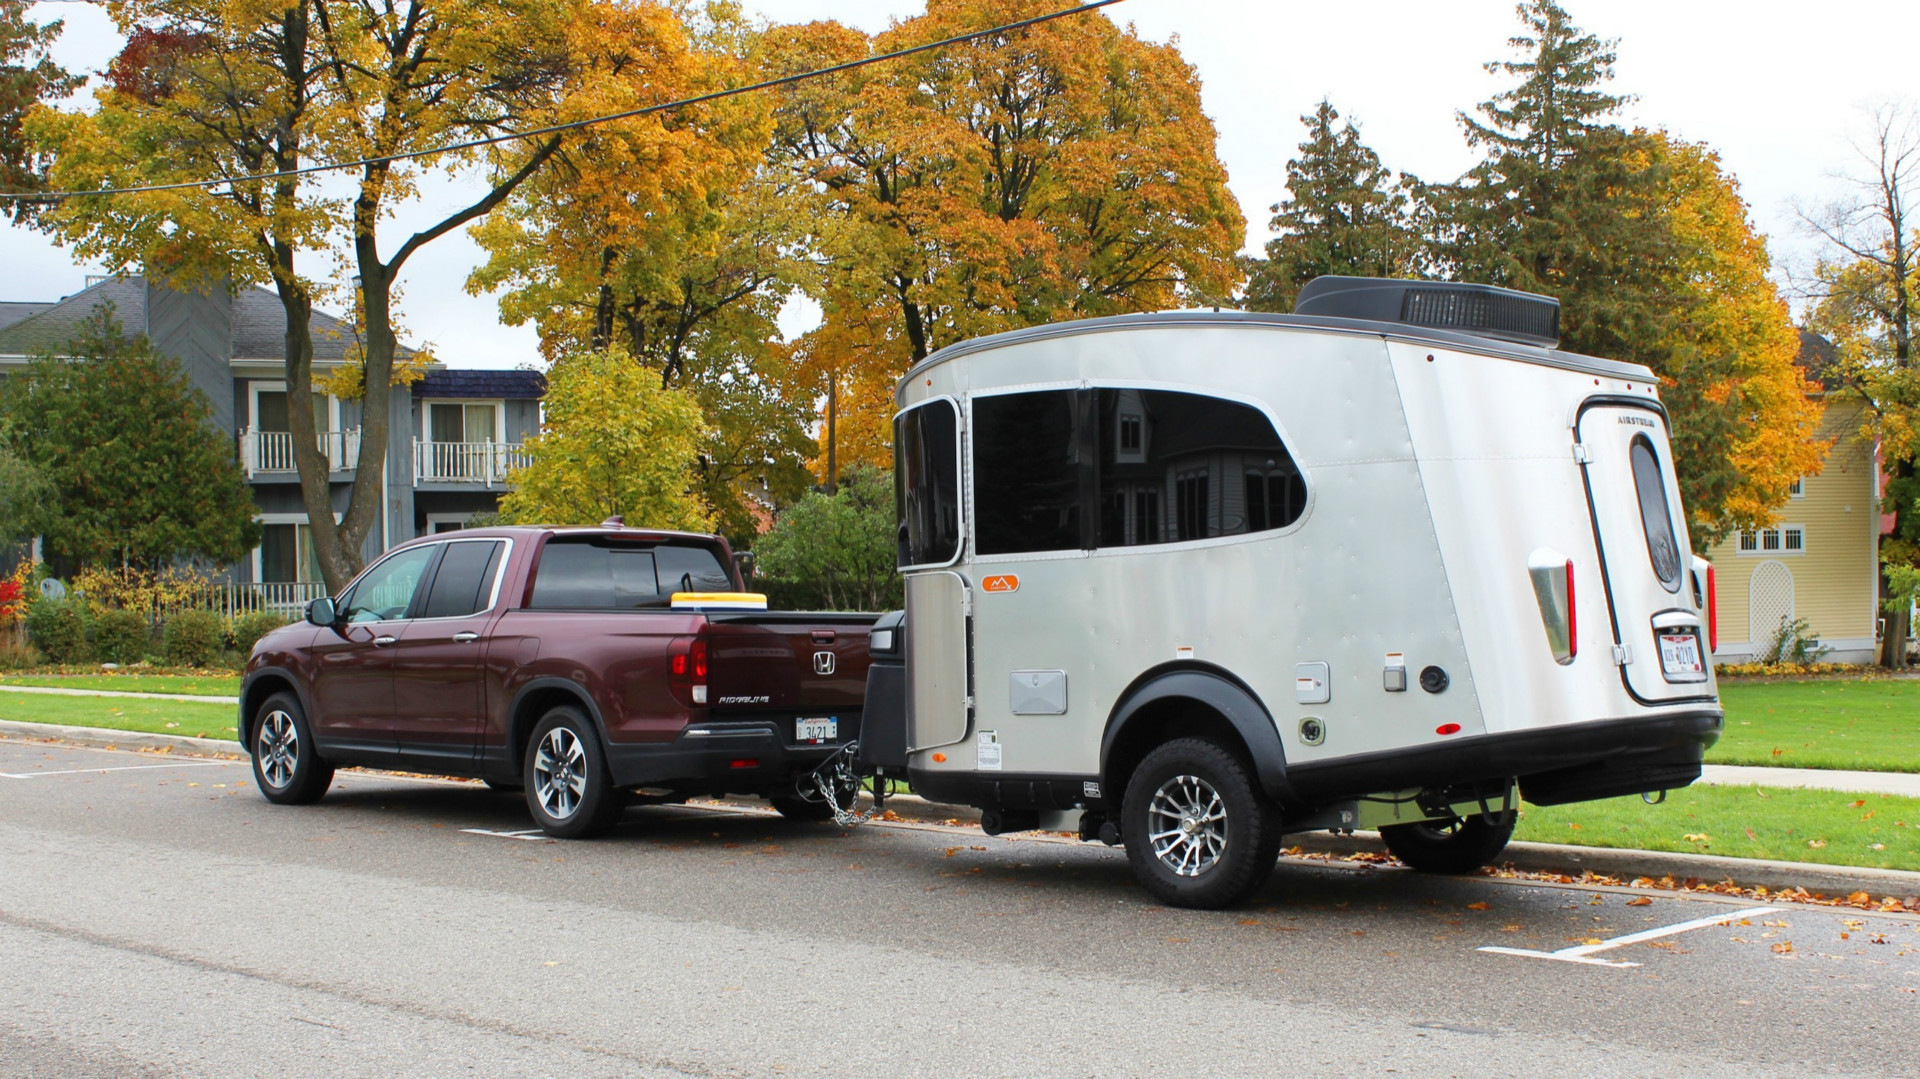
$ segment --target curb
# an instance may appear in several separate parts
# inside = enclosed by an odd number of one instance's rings
[[[1730,880],[1746,888],[1765,887],[1772,892],[1800,888],[1815,894],[1848,895],[1865,890],[1875,898],[1920,896],[1920,872],[1700,855],[1621,848],[1584,847],[1516,841],[1506,847],[1498,864],[1518,871],[1579,877],[1588,873],[1630,881],[1642,877],[1718,884]],[[1324,831],[1290,834],[1282,843],[1305,853],[1343,857],[1356,854],[1382,854],[1385,849],[1376,832],[1357,832],[1343,835]],[[885,806],[908,820],[937,823],[953,820],[966,824],[977,824],[980,812],[974,808],[932,803],[913,795],[889,795]]]
[[[248,758],[244,748],[235,740],[211,739],[111,729],[0,720],[0,736],[46,742],[63,742],[110,748],[149,749],[193,755],[243,759]]]
[[[1638,850],[1517,842],[1506,847],[1500,864],[1518,871],[1580,876],[1587,873],[1630,880],[1641,877],[1721,883],[1725,881],[1777,891],[1798,888],[1814,893],[1846,895],[1865,890],[1874,896],[1920,897],[1920,872],[1749,859]],[[201,756],[246,759],[244,748],[234,741],[94,728],[0,720],[0,737],[118,748],[150,749]],[[1345,833],[1315,832],[1289,836],[1287,845],[1306,852],[1341,857],[1354,854],[1378,854],[1384,850],[1376,832]],[[978,809],[931,802],[912,794],[893,794],[885,803],[899,817],[916,822],[978,824]]]

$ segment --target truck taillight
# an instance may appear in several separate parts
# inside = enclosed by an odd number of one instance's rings
[[[669,659],[670,676],[669,681],[675,695],[684,705],[703,705],[707,703],[709,659],[708,643],[704,637],[681,637],[671,643]]]

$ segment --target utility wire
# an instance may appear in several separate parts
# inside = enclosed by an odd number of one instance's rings
[[[58,201],[78,197],[150,193],[241,184],[357,168],[372,164],[402,161],[551,135],[780,87],[1009,32],[1110,6],[1123,0],[1094,0],[1077,6],[933,42],[743,86],[601,116],[517,132],[504,133],[431,148],[341,162],[312,165],[294,169],[224,178],[127,187],[47,192],[0,192],[0,200]]]

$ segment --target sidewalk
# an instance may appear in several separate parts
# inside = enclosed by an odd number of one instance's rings
[[[1745,785],[1782,788],[1813,789],[1893,795],[1920,798],[1920,774],[1906,773],[1784,768],[1755,766],[1704,765],[1699,783],[1711,785]]]
[[[134,692],[54,687],[0,686],[0,692],[72,696],[129,698],[209,703],[239,704],[238,696],[199,695],[143,692]]]

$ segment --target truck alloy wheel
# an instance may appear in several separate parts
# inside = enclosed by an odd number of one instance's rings
[[[1234,753],[1206,739],[1179,739],[1153,750],[1133,773],[1122,806],[1121,831],[1129,859],[1140,883],[1160,901],[1185,908],[1220,909],[1240,902],[1267,880],[1276,862],[1280,840],[1278,813],[1254,783],[1250,770]]]
[[[279,693],[268,698],[256,712],[250,748],[257,785],[265,797],[278,804],[306,804],[318,800],[330,785],[335,770],[319,758],[298,700],[290,693]]]
[[[524,758],[525,790],[530,812],[544,832],[558,838],[583,838],[603,831],[612,824],[621,809],[620,799],[613,789],[595,728],[578,708],[560,706],[548,712],[535,729]]]

